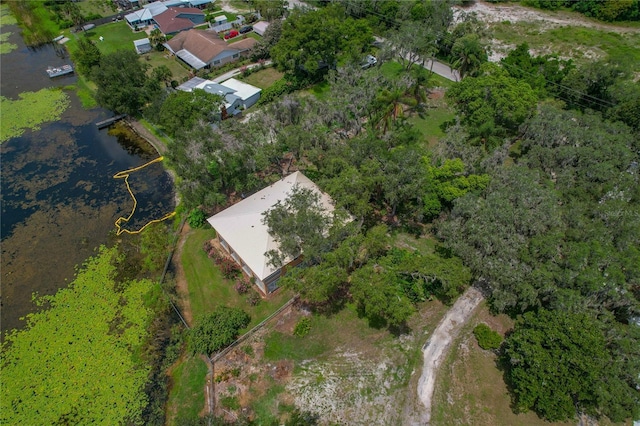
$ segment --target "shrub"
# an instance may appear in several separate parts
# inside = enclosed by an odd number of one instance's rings
[[[228,409],[233,410],[237,410],[240,408],[240,404],[237,397],[228,395],[220,398],[220,402],[222,406]]]
[[[203,245],[203,249],[208,255],[212,248],[213,248],[210,240],[206,240]]]
[[[238,336],[240,330],[248,325],[250,321],[250,317],[247,313],[240,309],[221,306],[211,313],[198,319],[195,327],[188,332],[188,351],[192,354],[204,354],[208,355],[217,351],[232,343]]]
[[[235,277],[240,271],[239,265],[232,260],[224,256],[220,256],[216,261],[224,277],[228,279]]]
[[[502,338],[500,334],[490,328],[487,324],[481,323],[475,327],[473,332],[476,338],[479,345],[482,349],[489,350],[494,350],[499,348],[502,342]]]
[[[206,218],[206,216],[204,212],[199,209],[196,208],[190,212],[187,220],[188,220],[189,225],[193,228],[198,228],[202,227],[205,222]]]
[[[253,290],[249,295],[247,298],[247,302],[248,302],[250,306],[257,306],[260,302],[262,298],[261,297],[258,293],[257,291]]]
[[[304,317],[297,323],[293,331],[294,335],[299,336],[297,337],[302,337],[306,336],[309,332],[311,328],[311,325],[310,320],[308,317]]]
[[[248,292],[251,287],[249,282],[245,281],[247,280],[241,279],[237,281],[235,285],[235,289],[238,293],[239,294],[244,294]]]

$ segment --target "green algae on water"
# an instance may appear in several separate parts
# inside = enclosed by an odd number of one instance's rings
[[[55,121],[59,119],[64,111],[69,107],[70,103],[68,95],[60,89],[45,88],[36,92],[24,92],[19,95],[20,99],[13,100],[0,96],[0,115],[2,118],[0,122],[0,143],[7,141],[11,138],[21,136],[26,129],[39,130],[42,123]]]

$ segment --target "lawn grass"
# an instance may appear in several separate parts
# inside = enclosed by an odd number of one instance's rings
[[[174,368],[171,374],[172,384],[167,405],[167,424],[172,425],[176,424],[187,419],[197,419],[200,412],[204,406],[204,394],[203,390],[205,385],[207,371],[207,367],[204,361],[197,357],[189,357]]]
[[[328,98],[330,90],[330,84],[325,80],[315,84],[308,89],[307,90],[319,100],[325,100]]]
[[[254,399],[250,406],[255,413],[255,418],[266,423],[269,420],[277,418],[283,407],[279,399],[280,394],[284,393],[285,387],[277,383],[270,377],[267,377],[269,382],[265,392],[261,394],[254,389],[251,389],[252,396]]]
[[[181,260],[188,284],[189,298],[194,319],[211,312],[218,306],[226,306],[239,307],[246,311],[252,318],[247,330],[256,325],[267,317],[292,297],[291,292],[281,289],[267,299],[263,300],[256,306],[250,306],[247,301],[247,295],[240,295],[234,288],[234,281],[225,279],[219,269],[207,255],[202,248],[205,241],[215,238],[215,230],[209,228],[193,230],[185,243]]]
[[[95,43],[103,55],[122,50],[135,50],[133,41],[149,37],[144,31],[137,32],[133,32],[129,26],[123,21],[119,21],[98,26],[88,31],[80,33],[71,33],[70,30],[65,30],[65,35],[70,39],[66,44],[71,52],[77,50],[77,38],[86,36]],[[103,41],[99,41],[100,36],[103,36]]]
[[[76,3],[78,6],[83,16],[94,14],[98,14],[104,17],[112,15],[117,12],[117,8],[111,0],[83,0]]]
[[[252,8],[251,7],[251,3],[246,0],[230,0],[229,4],[234,8],[240,10],[242,10],[246,12],[250,12]]]
[[[246,77],[241,78],[244,82],[260,88],[264,90],[272,85],[276,81],[282,78],[284,74],[273,67],[268,67],[253,73]]]
[[[422,115],[414,115],[408,119],[409,123],[419,130],[428,143],[429,148],[437,145],[438,140],[445,136],[445,132],[442,130],[441,125],[455,118],[456,114],[453,110],[445,105],[428,108]]]
[[[156,50],[153,50],[141,56],[143,59],[154,68],[163,65],[167,66],[170,70],[172,74],[172,79],[182,83],[188,80],[190,75],[190,70],[183,65],[178,58],[165,51],[161,52]]]
[[[403,74],[404,70],[403,66],[399,63],[395,61],[389,61],[383,63],[380,67],[383,76],[389,80],[393,80],[397,78],[402,74]]]

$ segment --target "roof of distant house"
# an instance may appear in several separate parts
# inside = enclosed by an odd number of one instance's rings
[[[174,54],[196,69],[202,68],[222,52],[226,50],[236,50],[243,51],[251,48],[255,44],[256,40],[252,38],[248,38],[235,43],[227,44],[224,40],[220,39],[215,32],[191,29],[178,34],[165,44]]]
[[[141,9],[125,16],[125,19],[131,24],[142,21],[147,21],[152,19],[153,17],[152,12],[147,9]]]
[[[235,79],[236,78],[231,78],[219,84],[229,89],[233,90],[233,93],[241,99],[246,100],[258,93],[262,90],[259,88]]]
[[[228,44],[229,47],[235,49],[242,51],[248,50],[253,48],[257,42],[257,40],[251,37],[247,37],[247,38]]]
[[[180,16],[185,14],[198,15],[205,15],[200,9],[194,8],[179,8],[171,7],[164,12],[154,17],[154,19],[160,30],[165,34],[170,34],[192,28],[195,24],[187,18]]]
[[[331,199],[328,195],[321,192],[317,185],[300,172],[296,172],[207,219],[209,223],[261,280],[263,280],[279,269],[269,264],[265,253],[278,248],[278,244],[268,232],[268,228],[263,222],[263,213],[269,210],[279,201],[283,201],[289,196],[296,185],[313,190],[320,195],[320,203],[327,212],[332,212],[334,208]],[[286,262],[293,260],[289,258]]]

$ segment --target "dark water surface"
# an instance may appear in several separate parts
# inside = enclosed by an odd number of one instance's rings
[[[1,264],[1,282],[2,297],[0,326],[3,332],[25,325],[20,318],[37,309],[31,301],[34,291],[41,295],[54,293],[73,279],[75,267],[92,255],[96,247],[107,242],[109,234],[115,230],[114,221],[121,216],[128,216],[133,205],[123,179],[113,179],[115,173],[142,165],[159,155],[144,142],[109,135],[107,129],[98,131],[94,123],[113,114],[101,109],[83,110],[74,93],[70,92],[71,105],[58,122],[42,125],[41,130],[27,131],[21,136],[5,142],[0,146]],[[76,82],[75,74],[50,80],[44,71],[48,67],[70,63],[57,46],[47,46],[35,50],[25,47],[16,26],[3,26],[2,31],[13,31],[9,41],[19,46],[18,50],[0,56],[0,94],[15,100],[21,92],[39,90],[45,87],[70,85]],[[138,208],[127,229],[138,229],[150,220],[160,218],[174,209],[172,182],[159,162],[132,174],[128,181],[138,201]]]

